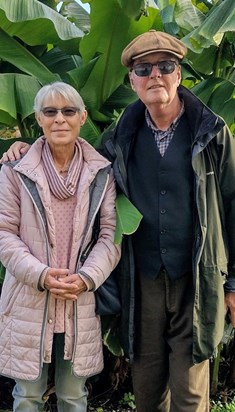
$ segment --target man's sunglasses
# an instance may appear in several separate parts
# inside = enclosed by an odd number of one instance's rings
[[[163,74],[170,74],[174,72],[175,68],[178,64],[176,61],[168,60],[164,61],[160,61],[156,63],[152,64],[153,63],[141,63],[134,65],[132,69],[138,77],[145,77],[149,76],[152,72],[153,67],[156,66],[162,75]]]
[[[79,113],[79,109],[75,107],[65,107],[61,109],[59,109],[51,107],[46,107],[42,109],[41,108],[41,112],[45,115],[43,116],[50,117],[54,117],[59,113],[57,112],[61,112],[63,116],[67,117],[71,117],[75,115],[78,111]]]

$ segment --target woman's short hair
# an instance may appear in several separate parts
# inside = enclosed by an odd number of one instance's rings
[[[51,99],[55,100],[60,96],[64,97],[72,106],[78,108],[81,113],[85,111],[85,106],[82,98],[75,88],[70,85],[63,82],[56,82],[43,86],[38,92],[35,98],[34,103],[34,110],[37,114],[41,111],[44,106],[44,104],[47,99]]]

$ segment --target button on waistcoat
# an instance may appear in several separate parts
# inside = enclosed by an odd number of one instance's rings
[[[130,158],[128,166],[128,181],[132,202],[144,216],[137,231],[133,236],[133,242],[137,269],[142,273],[153,278],[157,276],[163,264],[172,279],[179,278],[187,272],[192,270],[193,197],[193,173],[191,163],[191,143],[190,130],[185,113],[181,119],[172,140],[162,158],[151,131],[145,122],[137,135]]]

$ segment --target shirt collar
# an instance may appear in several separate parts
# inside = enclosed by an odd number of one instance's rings
[[[167,130],[174,130],[178,124],[178,122],[183,114],[185,110],[184,102],[185,101],[181,100],[181,108],[179,113],[175,119],[173,121]],[[148,126],[155,131],[156,131],[158,132],[162,130],[158,128],[153,122],[147,108],[145,110],[145,118]]]

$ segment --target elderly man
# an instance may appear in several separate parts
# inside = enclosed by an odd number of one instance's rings
[[[227,277],[227,302],[234,317],[234,304],[235,244],[235,144],[225,123],[190,92],[180,85],[181,79],[180,63],[188,50],[182,42],[166,33],[151,30],[134,39],[124,50],[121,58],[122,64],[128,68],[131,86],[140,99],[127,107],[111,137],[105,144],[106,155],[113,163],[118,186],[130,199],[144,216],[133,238],[124,239],[120,273],[123,290],[123,344],[125,351],[133,361],[132,369],[135,398],[138,412],[209,412],[209,360],[222,337],[224,321],[224,283]]]
[[[144,216],[139,227],[132,236],[124,237],[122,247],[122,258],[119,265],[123,307],[122,324],[122,341],[124,350],[132,363],[134,393],[138,412],[209,412],[209,360],[222,337],[224,322],[224,287],[226,292],[226,302],[231,314],[231,321],[235,324],[235,143],[225,123],[189,91],[180,85],[181,79],[180,63],[187,51],[185,45],[175,37],[162,32],[151,30],[134,39],[124,50],[121,58],[122,64],[128,68],[131,85],[139,99],[127,107],[112,134],[104,143],[102,152],[112,161],[118,189],[125,193]],[[13,151],[19,157],[19,144]],[[13,155],[12,149],[8,154]]]

